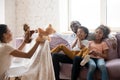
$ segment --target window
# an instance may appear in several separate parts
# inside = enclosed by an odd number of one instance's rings
[[[60,6],[60,13],[61,11],[60,15],[60,17],[62,13],[62,17],[60,19],[60,25],[63,25],[63,27],[61,27],[61,31],[69,31],[70,29],[69,30],[69,25],[71,21],[76,20],[80,21],[80,23],[84,26],[88,27],[88,29],[92,31],[101,24],[103,24],[109,26],[113,32],[116,31],[120,31],[120,23],[119,25],[120,17],[120,8],[119,10],[120,5],[118,4],[120,4],[120,0],[59,0],[61,5]]]
[[[68,9],[69,0],[59,0],[59,8],[60,22],[60,26],[59,24],[60,28],[59,32],[64,32],[68,31],[69,22],[68,19],[69,21],[68,15],[69,17],[68,12],[69,12]]]
[[[119,30],[120,32],[120,8],[119,10],[120,6],[120,0],[107,0],[107,25],[110,26],[113,31],[118,31]]]
[[[100,24],[100,0],[70,0],[69,11],[69,15],[70,13],[69,17],[70,21],[76,20],[80,21],[80,23],[84,26],[88,27],[89,29],[93,29]]]

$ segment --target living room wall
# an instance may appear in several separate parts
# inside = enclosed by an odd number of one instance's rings
[[[43,28],[47,27],[48,24],[52,24],[54,28],[58,31],[59,31],[59,26],[58,28],[59,24],[59,0],[1,0],[0,7],[1,11],[0,13],[1,15],[0,17],[2,17],[1,22],[2,23],[4,23],[8,25],[11,30],[13,34],[13,40],[11,44],[15,46],[15,38],[20,37],[24,35],[23,28],[23,24],[26,23],[30,25],[31,29],[37,29],[39,27]]]
[[[5,4],[5,1],[4,0],[0,0],[0,24],[3,23],[5,23],[5,10],[4,12],[5,8],[4,10],[5,6],[4,8]]]
[[[5,0],[5,23],[9,25],[11,27],[15,37],[19,37],[23,36],[23,24],[26,23],[30,25],[31,29],[38,29],[36,28],[41,27],[43,28],[47,27],[48,24],[52,24],[55,29],[58,30],[59,30],[58,25],[59,27],[59,1],[57,0]]]
[[[58,0],[16,0],[16,5],[15,3],[16,11],[16,28],[17,26],[16,32],[17,30],[16,36],[19,37],[17,36],[22,36],[23,34],[24,33],[20,30],[23,30],[23,24],[26,23],[30,25],[31,27],[31,29],[38,29],[36,28],[41,27],[43,28],[47,26],[47,25],[51,23],[56,30],[59,24],[59,14],[58,10],[59,12],[58,8],[59,4],[58,5]]]
[[[16,19],[15,8],[16,10],[15,5],[15,1],[17,0],[3,0],[4,2],[4,19],[3,19],[5,24],[7,24],[9,28],[10,28],[12,33],[13,33],[13,40],[11,44],[14,45],[15,45],[15,36],[17,35],[15,35],[17,31],[16,30],[17,26],[16,25]]]

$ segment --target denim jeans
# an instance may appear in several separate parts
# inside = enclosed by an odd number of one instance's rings
[[[101,79],[104,80],[108,80],[108,73],[106,68],[104,59],[101,59],[91,58],[89,62],[88,61],[89,68],[87,76],[87,80],[93,80],[93,76],[96,69],[97,67],[101,72]]]

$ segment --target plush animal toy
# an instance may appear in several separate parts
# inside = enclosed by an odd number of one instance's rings
[[[44,30],[40,28],[38,28],[38,32],[41,39],[41,42],[45,42],[43,41],[48,40],[50,41],[50,39],[49,35],[55,33],[56,32],[53,28],[51,24],[49,24],[47,28]]]
[[[26,43],[30,43],[32,40],[31,35],[32,37],[32,34],[36,31],[34,30],[30,30],[30,27],[26,24],[24,24],[23,27],[23,29],[25,33],[25,41]]]
[[[43,41],[48,40],[50,41],[49,35],[54,33],[57,32],[53,29],[51,24],[49,24],[47,28],[44,30],[42,28],[38,28],[38,30],[30,30],[30,27],[26,24],[24,24],[23,27],[23,29],[25,33],[25,41],[26,43],[30,43],[32,40],[31,35],[32,37],[32,34],[36,32],[37,33],[39,33],[39,37],[41,38],[41,42],[45,42]]]

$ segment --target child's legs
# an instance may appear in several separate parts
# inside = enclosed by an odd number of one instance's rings
[[[51,50],[51,53],[56,53],[61,51],[61,44],[57,46]]]
[[[80,68],[81,70],[80,62],[82,61],[82,57],[78,56],[75,56],[73,59],[73,63],[71,76],[71,80],[77,80],[77,77],[79,76]]]
[[[108,73],[106,68],[104,59],[98,59],[97,61],[97,65],[99,69],[101,72],[102,76],[102,80],[108,80]]]
[[[67,63],[72,64],[73,62],[74,61],[67,56],[63,54],[52,54],[53,68],[54,68],[55,76],[56,80],[60,80],[59,76],[60,72],[60,63]]]
[[[72,59],[73,59],[74,55],[74,52],[67,48],[65,45],[62,44],[58,46],[51,50],[51,53],[55,53],[58,52],[63,51],[64,53],[65,54]]]
[[[92,59],[90,59],[88,63],[89,67],[87,76],[87,80],[93,80],[93,75],[96,68],[96,64],[94,60]]]

